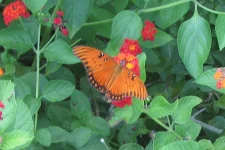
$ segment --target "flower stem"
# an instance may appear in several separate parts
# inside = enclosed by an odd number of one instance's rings
[[[170,132],[174,135],[180,140],[182,140],[184,139],[171,128],[162,123],[159,119],[153,117],[148,115],[147,111],[146,113],[147,110],[143,111],[153,120],[162,127],[166,129],[166,130]]]
[[[72,47],[82,40],[81,38],[77,40],[70,45],[70,47]]]
[[[82,26],[90,26],[102,24],[112,22],[114,18],[110,19],[108,19],[94,22],[86,23]]]
[[[168,4],[157,7],[155,7],[147,9],[141,11],[141,13],[145,13],[152,12],[164,9],[172,7],[183,4],[184,3],[186,3],[194,0],[181,0],[183,1],[179,1],[172,3]]]
[[[37,60],[36,67],[36,93],[35,97],[38,101],[39,99],[38,100],[39,92],[39,79],[40,75],[39,77],[40,65],[40,36],[41,28],[41,24],[39,24],[38,29],[38,39],[37,43],[36,58],[36,62]],[[36,130],[38,117],[38,110],[35,114],[34,125],[34,130]]]
[[[225,12],[220,12],[212,10],[206,7],[201,4],[196,0],[194,0],[195,4],[196,4],[200,7],[206,10],[207,11],[212,12],[210,13],[221,14],[225,14]]]

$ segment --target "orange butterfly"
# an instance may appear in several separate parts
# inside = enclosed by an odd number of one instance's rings
[[[135,97],[143,100],[148,98],[148,94],[145,86],[138,76],[137,76],[130,70],[124,67],[123,66],[123,61],[119,64],[111,57],[105,53],[97,49],[91,47],[85,46],[77,46],[73,48],[73,50],[74,54],[81,60],[85,67],[87,71],[89,81],[99,92],[104,93],[108,99],[113,101],[117,100],[121,100],[125,98],[126,97]]]

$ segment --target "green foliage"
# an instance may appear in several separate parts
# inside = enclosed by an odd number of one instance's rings
[[[224,68],[220,68],[223,72],[220,80],[216,80],[214,76],[217,69],[225,65],[224,57],[225,37],[225,5],[223,1],[189,0],[63,0],[23,0],[30,15],[24,17],[23,15],[6,25],[6,20],[10,20],[12,12],[7,11],[8,18],[2,10],[0,25],[0,69],[3,69],[4,73],[0,70],[0,149],[63,149],[70,150],[74,149],[81,150],[162,150],[224,150],[225,108],[225,81],[221,86],[218,81],[224,80]],[[133,88],[132,103],[121,108],[113,106],[115,102],[108,102],[107,97],[100,93],[89,84],[88,74],[78,58],[74,56],[73,47],[77,45],[85,45],[103,50],[112,57],[117,56],[125,39],[131,39],[136,41],[142,50],[136,57],[139,65],[140,78],[145,84],[149,95],[145,101],[134,97],[139,88],[134,88],[127,84],[127,88]],[[151,27],[150,32],[157,31],[152,40],[144,40],[143,33],[147,20],[154,24],[155,28]],[[110,78],[109,83],[114,82],[114,80],[121,71],[117,70]],[[0,1],[2,6],[9,7],[12,1]],[[97,65],[91,68],[94,74],[100,70]],[[102,84],[106,74],[102,74],[98,79]],[[18,6],[14,5],[12,9],[15,15]],[[102,66],[108,65],[107,60]],[[110,66],[107,71],[114,68]],[[132,50],[132,46],[127,48]]]

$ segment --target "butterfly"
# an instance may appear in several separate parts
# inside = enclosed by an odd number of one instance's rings
[[[98,92],[104,93],[107,98],[112,101],[118,101],[123,99],[126,97],[135,97],[143,100],[147,99],[148,95],[146,88],[144,84],[138,76],[130,70],[124,67],[124,63],[123,62],[119,63],[116,62],[112,57],[105,53],[97,49],[91,47],[85,46],[77,46],[73,48],[73,50],[74,54],[79,58],[85,67],[87,72],[88,78],[92,86],[96,88]]]

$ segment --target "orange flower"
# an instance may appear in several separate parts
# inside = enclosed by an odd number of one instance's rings
[[[129,53],[135,56],[141,53],[142,51],[138,43],[138,41],[130,39],[124,39],[124,43],[122,45],[120,49],[120,52],[125,53]]]
[[[4,71],[1,67],[0,69],[0,76],[3,76],[4,75]]]
[[[222,70],[220,69],[218,69],[216,73],[214,75],[214,79],[218,80],[219,79],[222,77]]]
[[[131,70],[135,67],[134,66],[132,63],[128,62],[126,65],[126,69],[127,67],[130,71]]]
[[[6,6],[3,11],[3,15],[5,24],[8,26],[12,21],[17,19],[22,16],[22,17],[26,18],[30,17],[30,15],[25,4],[21,0],[17,0],[13,2]]]

